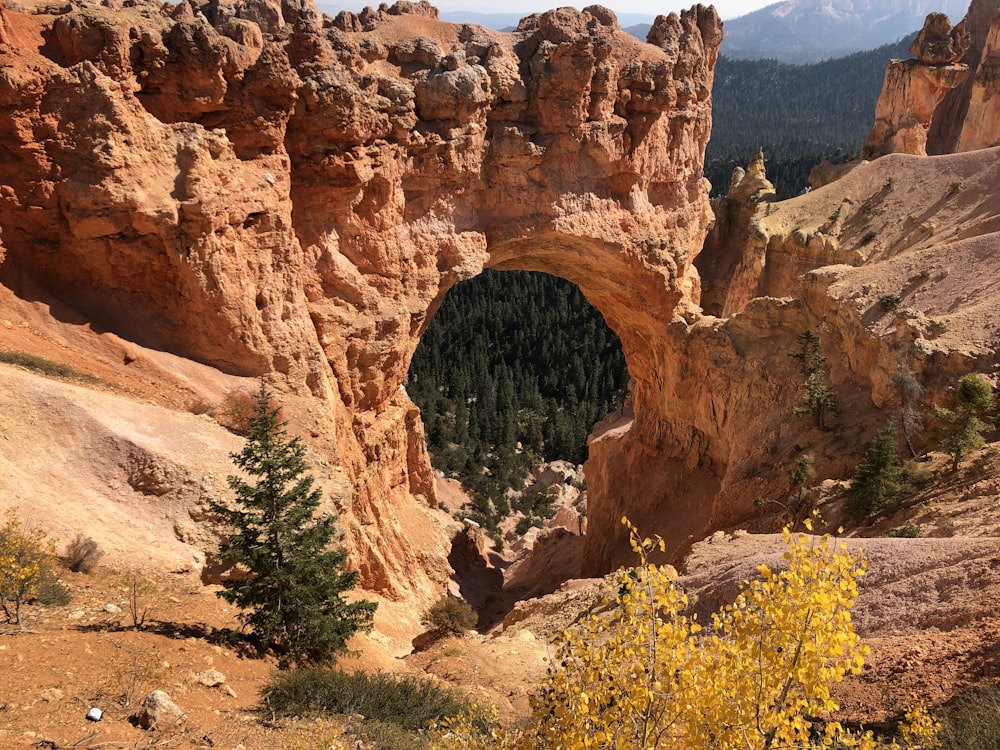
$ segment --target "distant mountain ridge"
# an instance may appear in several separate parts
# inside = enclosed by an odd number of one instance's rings
[[[510,31],[514,29],[522,18],[532,15],[532,12],[502,13],[487,13],[464,11],[441,11],[440,16],[442,20],[454,23],[472,23],[477,24],[500,31]],[[655,16],[638,13],[615,13],[621,27],[631,34],[630,26],[644,25],[647,32]],[[539,13],[566,3],[560,2],[553,2],[549,3],[541,2],[539,6]],[[642,41],[645,41],[645,32],[643,32]]]
[[[740,17],[724,21],[724,38],[719,52],[734,60],[772,59],[793,64],[806,64],[849,55],[896,42],[922,28],[926,15],[932,12],[945,12],[955,24],[965,16],[970,0],[784,0]],[[512,31],[529,12],[504,12],[440,11],[441,20],[459,24],[476,24],[502,31]],[[616,13],[619,25],[627,32],[644,42],[655,15],[640,13]],[[318,0],[319,9],[334,16],[337,12],[335,4],[329,0]],[[565,3],[546,0],[538,2],[538,13]]]
[[[944,12],[955,24],[964,17],[968,8],[968,0],[785,0],[738,18],[726,21],[721,52],[732,59],[774,59],[784,62],[799,64],[848,55],[858,51],[872,49],[897,40],[921,28],[927,15],[933,12]]]

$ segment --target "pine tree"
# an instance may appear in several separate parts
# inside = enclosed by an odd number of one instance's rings
[[[956,394],[960,406],[956,411],[935,406],[935,417],[945,425],[937,434],[934,441],[937,448],[952,456],[952,471],[957,471],[962,454],[967,450],[977,449],[984,445],[983,434],[989,429],[991,421],[986,415],[994,406],[993,387],[981,375],[970,373],[960,379]]]
[[[346,602],[340,595],[356,586],[357,572],[345,570],[346,551],[329,548],[335,532],[335,516],[315,517],[322,496],[304,460],[305,447],[299,438],[289,438],[263,381],[254,399],[254,415],[244,450],[231,455],[235,464],[253,483],[240,476],[230,476],[227,480],[237,499],[234,505],[213,501],[209,506],[230,531],[218,554],[219,559],[234,566],[218,595],[239,608],[241,623],[250,631],[260,652],[275,651],[283,667],[295,663],[324,663],[345,650],[348,639],[357,631],[370,629],[376,605],[368,601]]]
[[[901,465],[898,456],[898,449],[895,423],[890,419],[876,435],[866,452],[864,459],[855,469],[853,480],[848,493],[851,509],[857,517],[879,512],[887,506],[899,492],[899,477]]]
[[[837,411],[838,406],[835,393],[827,384],[823,367],[827,358],[820,353],[820,337],[808,330],[799,335],[800,349],[798,353],[790,355],[800,361],[800,371],[807,377],[801,386],[800,400],[804,405],[793,407],[794,414],[812,414],[819,429],[826,429],[825,417],[828,413]]]

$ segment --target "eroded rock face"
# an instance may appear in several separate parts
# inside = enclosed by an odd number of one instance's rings
[[[646,45],[623,33],[611,11],[560,9],[524,19],[513,35],[442,23],[426,2],[324,18],[308,0],[213,0],[205,2],[49,6],[28,1],[0,9],[0,132],[6,155],[0,166],[0,224],[5,254],[0,281],[23,294],[43,290],[114,333],[242,375],[267,377],[287,393],[322,404],[322,445],[355,484],[354,496],[340,514],[364,585],[392,597],[437,595],[446,574],[444,532],[413,532],[435,495],[418,412],[401,386],[418,338],[449,287],[487,267],[547,271],[575,281],[621,337],[635,385],[635,424],[594,453],[589,566],[606,567],[624,548],[616,518],[634,503],[643,476],[678,467],[717,476],[727,461],[725,447],[709,438],[714,418],[682,404],[698,394],[681,394],[684,311],[698,296],[698,276],[691,264],[711,220],[700,171],[710,124],[710,90],[722,24],[712,8],[659,17]],[[677,539],[702,532],[712,516],[712,479],[692,491],[689,509],[675,519]],[[666,502],[663,488],[642,494],[654,505]]]
[[[862,151],[862,158],[871,159],[890,153],[903,153],[926,156],[928,135],[935,111],[948,92],[961,84],[968,75],[968,66],[963,64],[929,65],[917,60],[891,60],[887,67],[882,91],[876,105],[875,122]]]
[[[953,28],[947,15],[943,13],[932,13],[927,16],[923,27],[909,48],[910,54],[921,63],[927,65],[948,65],[960,62],[969,48],[971,40],[964,21]]]
[[[876,111],[876,121],[863,152],[870,158],[889,153],[933,154],[957,153],[1000,145],[1000,84],[1000,7],[988,0],[973,0],[965,19],[952,29],[945,14],[931,14],[910,49],[916,60],[890,62]],[[956,66],[963,66],[968,72],[961,73]]]
[[[972,0],[965,22],[969,29],[971,43],[963,61],[970,66],[971,74],[963,84],[948,95],[938,108],[928,142],[928,152],[934,154],[969,151],[1000,144],[1000,79],[1000,11],[994,3],[983,0]]]

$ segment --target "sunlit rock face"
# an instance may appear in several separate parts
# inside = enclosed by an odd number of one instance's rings
[[[934,155],[964,152],[1000,145],[1000,98],[994,95],[1000,92],[1000,10],[993,1],[973,0],[965,18],[953,27],[946,15],[938,13],[928,15],[924,27],[910,48],[911,60],[889,62],[883,89],[876,107],[875,123],[866,143],[863,156],[873,158],[889,153],[929,154]]]
[[[238,374],[266,377],[287,394],[316,401],[317,441],[349,478],[354,490],[340,515],[363,585],[396,598],[435,595],[447,574],[446,537],[427,512],[436,501],[418,412],[401,386],[418,338],[449,287],[487,267],[546,271],[575,281],[621,337],[634,383],[634,422],[594,449],[587,568],[604,568],[624,552],[616,517],[670,504],[678,470],[702,474],[671,522],[679,540],[706,529],[726,448],[713,438],[718,415],[707,413],[684,365],[685,315],[693,315],[700,287],[692,264],[711,222],[701,163],[710,128],[710,91],[722,24],[713,9],[701,7],[658,19],[645,45],[621,31],[612,12],[600,7],[556,10],[524,19],[513,34],[443,23],[427,3],[405,3],[329,19],[306,0],[53,4],[29,1],[0,5],[0,137],[0,221],[4,253],[0,281],[24,295],[43,289],[110,332]]]

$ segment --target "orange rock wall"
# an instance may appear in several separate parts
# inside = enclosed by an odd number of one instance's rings
[[[365,586],[393,597],[432,596],[447,575],[444,532],[421,527],[436,499],[419,416],[401,385],[419,336],[450,286],[486,268],[543,270],[575,281],[620,335],[636,386],[634,427],[596,451],[590,466],[592,515],[586,555],[591,569],[606,567],[624,548],[617,519],[624,511],[642,516],[674,503],[680,476],[698,476],[672,523],[677,539],[704,532],[727,457],[716,414],[696,402],[705,395],[685,385],[699,374],[683,362],[687,325],[680,315],[699,299],[698,276],[692,265],[711,219],[701,175],[703,153],[710,129],[710,91],[722,22],[704,6],[658,19],[646,45],[624,33],[605,8],[563,9],[524,19],[513,35],[442,23],[425,2],[323,18],[307,0],[263,0],[56,6],[26,0],[2,8],[0,63],[0,224],[5,252],[0,281],[20,294],[57,297],[94,324],[151,347],[187,356],[233,374],[267,377],[290,397],[318,405],[308,429],[353,482],[354,494],[341,519]]]
[[[931,14],[920,35],[909,50],[917,60],[891,61],[887,68],[883,89],[877,105],[875,123],[862,153],[868,159],[890,153],[929,154],[936,155],[969,151],[1000,145],[1000,67],[1000,10],[992,0],[973,0],[965,17],[953,30],[943,14]]]

